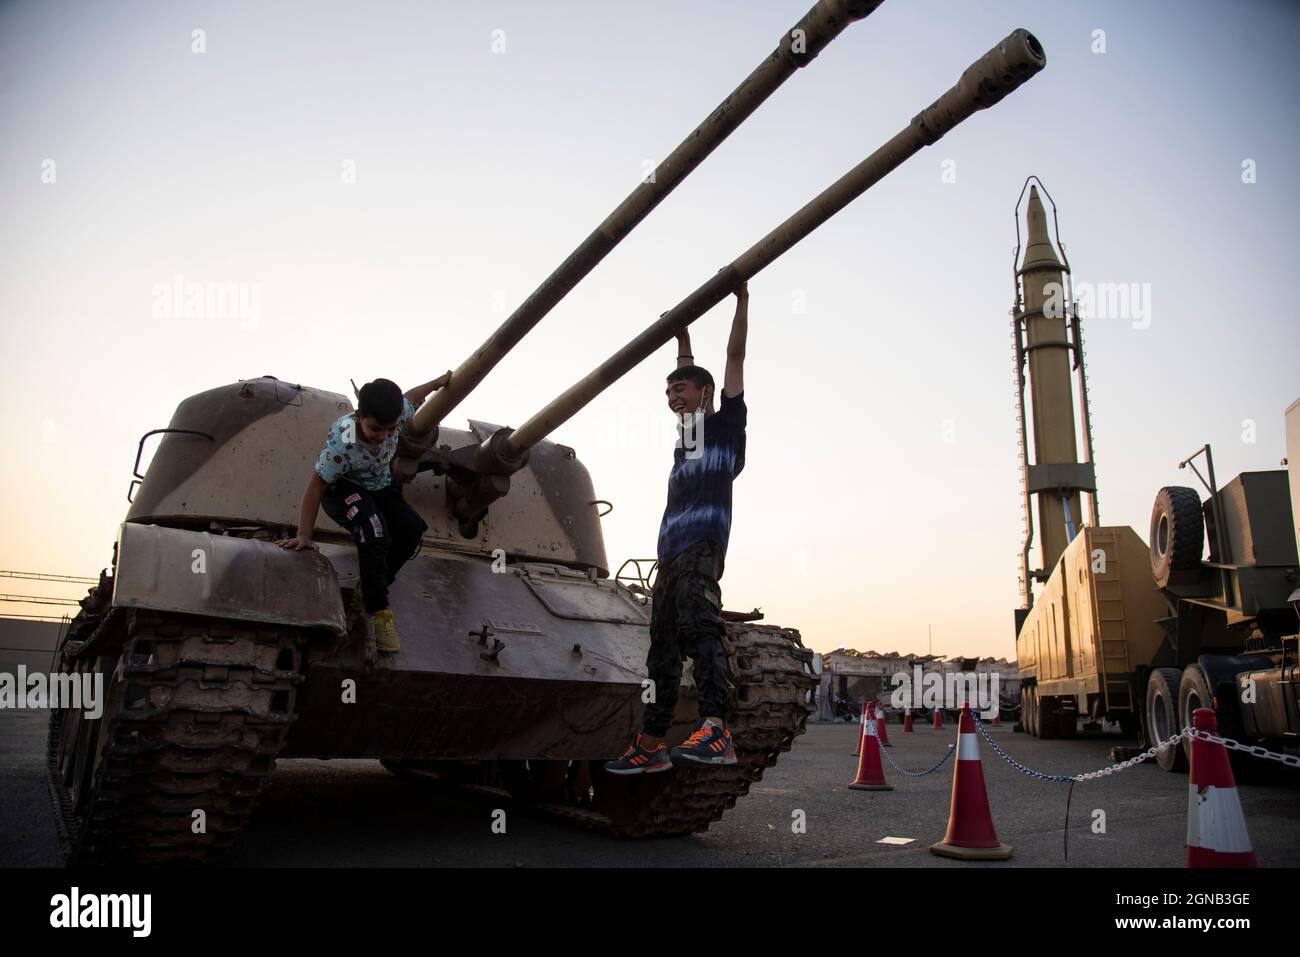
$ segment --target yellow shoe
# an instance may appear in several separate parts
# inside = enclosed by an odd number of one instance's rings
[[[358,582],[353,591],[350,604],[350,609],[352,613],[359,615],[364,613],[364,601],[360,582]]]
[[[377,650],[382,653],[397,654],[400,650],[400,644],[395,627],[392,610],[387,608],[375,613],[371,616],[376,642]]]

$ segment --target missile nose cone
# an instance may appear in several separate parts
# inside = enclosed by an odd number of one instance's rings
[[[1031,185],[1027,207],[1028,241],[1026,246],[1022,269],[1027,269],[1042,265],[1061,265],[1050,239],[1046,221],[1046,213],[1035,184]]]

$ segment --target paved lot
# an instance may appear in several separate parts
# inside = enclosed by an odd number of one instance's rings
[[[1011,769],[985,746],[982,750],[989,796],[1000,838],[1016,848],[1011,862],[981,865],[961,864],[932,856],[927,847],[944,835],[951,782],[951,764],[924,778],[908,778],[887,770],[894,792],[856,792],[846,788],[854,775],[857,725],[814,725],[748,795],[704,834],[643,842],[621,842],[506,806],[506,834],[491,833],[493,802],[448,792],[428,782],[398,780],[372,761],[281,761],[248,835],[229,863],[241,866],[700,866],[977,866],[1182,867],[1184,857],[1188,779],[1145,765],[1099,781],[1073,787],[1068,863],[1062,855],[1068,785],[1039,783]],[[43,775],[45,713],[0,710],[0,866],[52,866],[60,861]],[[1278,768],[1258,781],[1240,784],[1241,799],[1261,866],[1300,866],[1300,772]],[[1119,738],[1042,743],[1004,726],[993,730],[997,740],[1024,763],[1049,773],[1075,773],[1108,765],[1108,750]],[[926,726],[907,736],[891,725],[894,760],[907,769],[923,769],[937,761],[954,737],[952,726],[939,733]],[[1105,812],[1106,833],[1096,835],[1090,828],[1095,808]],[[791,832],[794,811],[806,812],[806,834]],[[915,839],[905,847],[876,844],[886,836]]]

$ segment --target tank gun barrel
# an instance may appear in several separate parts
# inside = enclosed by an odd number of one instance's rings
[[[479,468],[504,475],[525,463],[530,449],[616,381],[693,322],[922,148],[934,143],[973,113],[992,106],[1043,68],[1047,60],[1040,42],[1025,29],[1016,29],[963,72],[958,82],[927,108],[915,116],[903,130],[694,291],[587,376],[580,380],[515,430],[500,430],[479,448]]]
[[[410,441],[394,464],[396,470],[413,470],[421,440],[434,433],[442,420],[541,319],[747,118],[796,71],[809,63],[851,23],[872,13],[884,0],[820,0],[783,36],[775,50],[698,126],[660,164],[542,283],[482,345],[454,371],[449,384],[423,404],[405,430]]]

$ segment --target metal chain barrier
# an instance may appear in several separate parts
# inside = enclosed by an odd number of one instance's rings
[[[1179,745],[1185,738],[1195,738],[1223,745],[1230,750],[1241,751],[1255,756],[1278,761],[1286,766],[1300,768],[1300,757],[1278,754],[1259,746],[1244,745],[1234,740],[1220,737],[1209,732],[1188,728],[1130,759],[1099,770],[1073,775],[1051,775],[1031,769],[1018,762],[1003,750],[988,732],[978,714],[973,709],[971,713],[977,729],[997,754],[1013,767],[1025,774],[1040,780],[1058,783],[1072,783],[1098,779],[1135,766],[1156,756],[1163,749]]]
[[[935,765],[925,771],[910,771],[903,768],[894,762],[889,750],[882,745],[880,750],[895,771],[910,777],[921,777],[932,773],[940,768],[952,755],[956,749],[956,745],[950,744],[946,753]]]
[[[1188,731],[1184,730],[1131,759],[1099,770],[1074,776],[1072,780],[1077,781],[1094,780],[1137,765],[1156,756],[1158,752],[1168,747],[1179,746],[1181,741],[1188,736]]]
[[[1060,783],[1071,783],[1075,780],[1073,776],[1057,775],[1051,775],[1031,769],[1015,760],[995,742],[976,713],[972,708],[971,713],[977,728],[988,743],[1000,757],[1014,768],[1027,775],[1039,780]]]
[[[1254,746],[1242,744],[1232,739],[1220,737],[1209,732],[1195,729],[1188,729],[1184,734],[1212,743],[1222,744],[1226,749],[1244,752],[1253,756],[1277,761],[1288,767],[1300,768],[1300,756],[1285,755],[1269,751],[1261,746]]]

